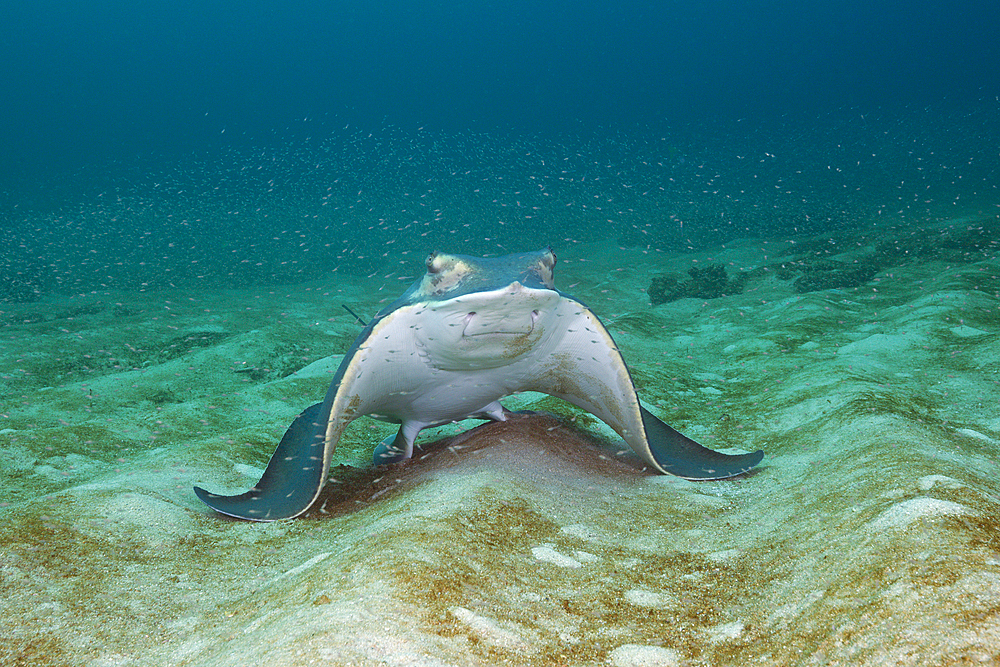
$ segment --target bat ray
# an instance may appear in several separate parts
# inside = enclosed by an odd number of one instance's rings
[[[217,495],[195,486],[197,497],[217,512],[242,519],[266,521],[294,518],[306,512],[315,502],[325,484],[335,448],[346,425],[364,415],[399,424],[399,431],[377,445],[373,457],[376,464],[400,461],[412,456],[414,439],[422,429],[468,418],[507,420],[499,399],[519,391],[537,391],[561,398],[598,417],[616,431],[644,461],[658,471],[690,479],[722,479],[746,473],[763,459],[763,451],[733,456],[707,449],[664,423],[640,405],[628,368],[609,332],[585,304],[553,287],[554,253],[549,247],[541,251],[486,258],[436,253],[427,258],[427,272],[400,297],[377,314],[346,353],[323,401],[306,409],[293,422],[278,445],[256,487],[236,496]]]

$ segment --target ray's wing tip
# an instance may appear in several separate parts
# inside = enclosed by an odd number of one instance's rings
[[[719,479],[730,478],[748,474],[755,470],[764,458],[764,453],[762,449],[757,451],[745,454],[733,456],[735,462],[741,467],[730,471]]]
[[[222,497],[218,495],[208,491],[201,487],[194,485],[193,489],[197,497],[207,504],[209,500],[220,497]]]
[[[252,509],[240,509],[235,501],[241,500],[241,496],[227,496],[210,492],[198,486],[193,487],[197,497],[207,506],[216,513],[233,518],[254,521],[270,521],[274,519],[260,517],[262,510],[256,507]],[[242,506],[246,503],[238,503]]]
[[[712,463],[704,462],[700,468],[693,468],[689,465],[681,466],[678,471],[678,465],[659,463],[666,474],[674,475],[692,481],[708,481],[723,480],[738,477],[753,472],[764,458],[764,453],[761,449],[751,453],[732,455],[728,454],[722,455],[729,459],[720,466],[718,461]]]

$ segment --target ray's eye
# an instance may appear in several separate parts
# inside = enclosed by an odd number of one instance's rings
[[[427,271],[430,273],[438,273],[442,267],[442,263],[438,259],[438,252],[433,252],[427,257],[426,261]]]

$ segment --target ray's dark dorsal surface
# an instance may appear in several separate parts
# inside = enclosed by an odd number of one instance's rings
[[[630,373],[609,332],[586,305],[554,288],[555,253],[550,248],[489,259],[436,253],[427,259],[427,272],[398,299],[375,315],[346,353],[323,401],[304,410],[286,431],[256,487],[236,496],[217,495],[195,486],[198,497],[217,512],[242,519],[268,521],[294,518],[306,512],[316,501],[326,481],[333,454],[345,427],[361,415],[401,424],[397,433],[376,446],[374,464],[391,463],[412,457],[414,439],[422,429],[468,418],[507,420],[500,399],[518,391],[536,391],[555,396],[597,416],[617,432],[643,460],[659,472],[689,479],[722,479],[748,472],[763,459],[763,451],[731,456],[708,449],[670,427],[640,405]]]

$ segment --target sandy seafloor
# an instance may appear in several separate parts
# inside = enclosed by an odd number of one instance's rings
[[[763,465],[742,479],[696,483],[648,473],[617,437],[558,401],[537,395],[517,396],[509,405],[556,413],[468,430],[474,421],[423,438],[414,462],[372,470],[370,449],[395,427],[365,418],[352,425],[341,443],[321,509],[295,521],[263,524],[224,519],[198,502],[190,487],[237,492],[253,485],[284,430],[299,411],[319,399],[360,326],[340,305],[369,316],[417,277],[392,265],[367,278],[322,280],[276,288],[97,293],[0,306],[0,431],[2,498],[0,533],[0,663],[7,665],[739,665],[964,665],[1000,663],[1000,272],[995,243],[887,259],[871,281],[799,293],[780,266],[818,251],[848,266],[876,252],[873,239],[751,239],[684,255],[546,239],[558,252],[557,285],[588,303],[616,336],[644,400],[670,424],[712,447],[766,451]],[[645,293],[653,273],[676,273],[715,262],[750,274],[744,293],[712,299],[687,298],[651,308]],[[929,240],[962,236],[982,221],[961,218],[921,229]]]

